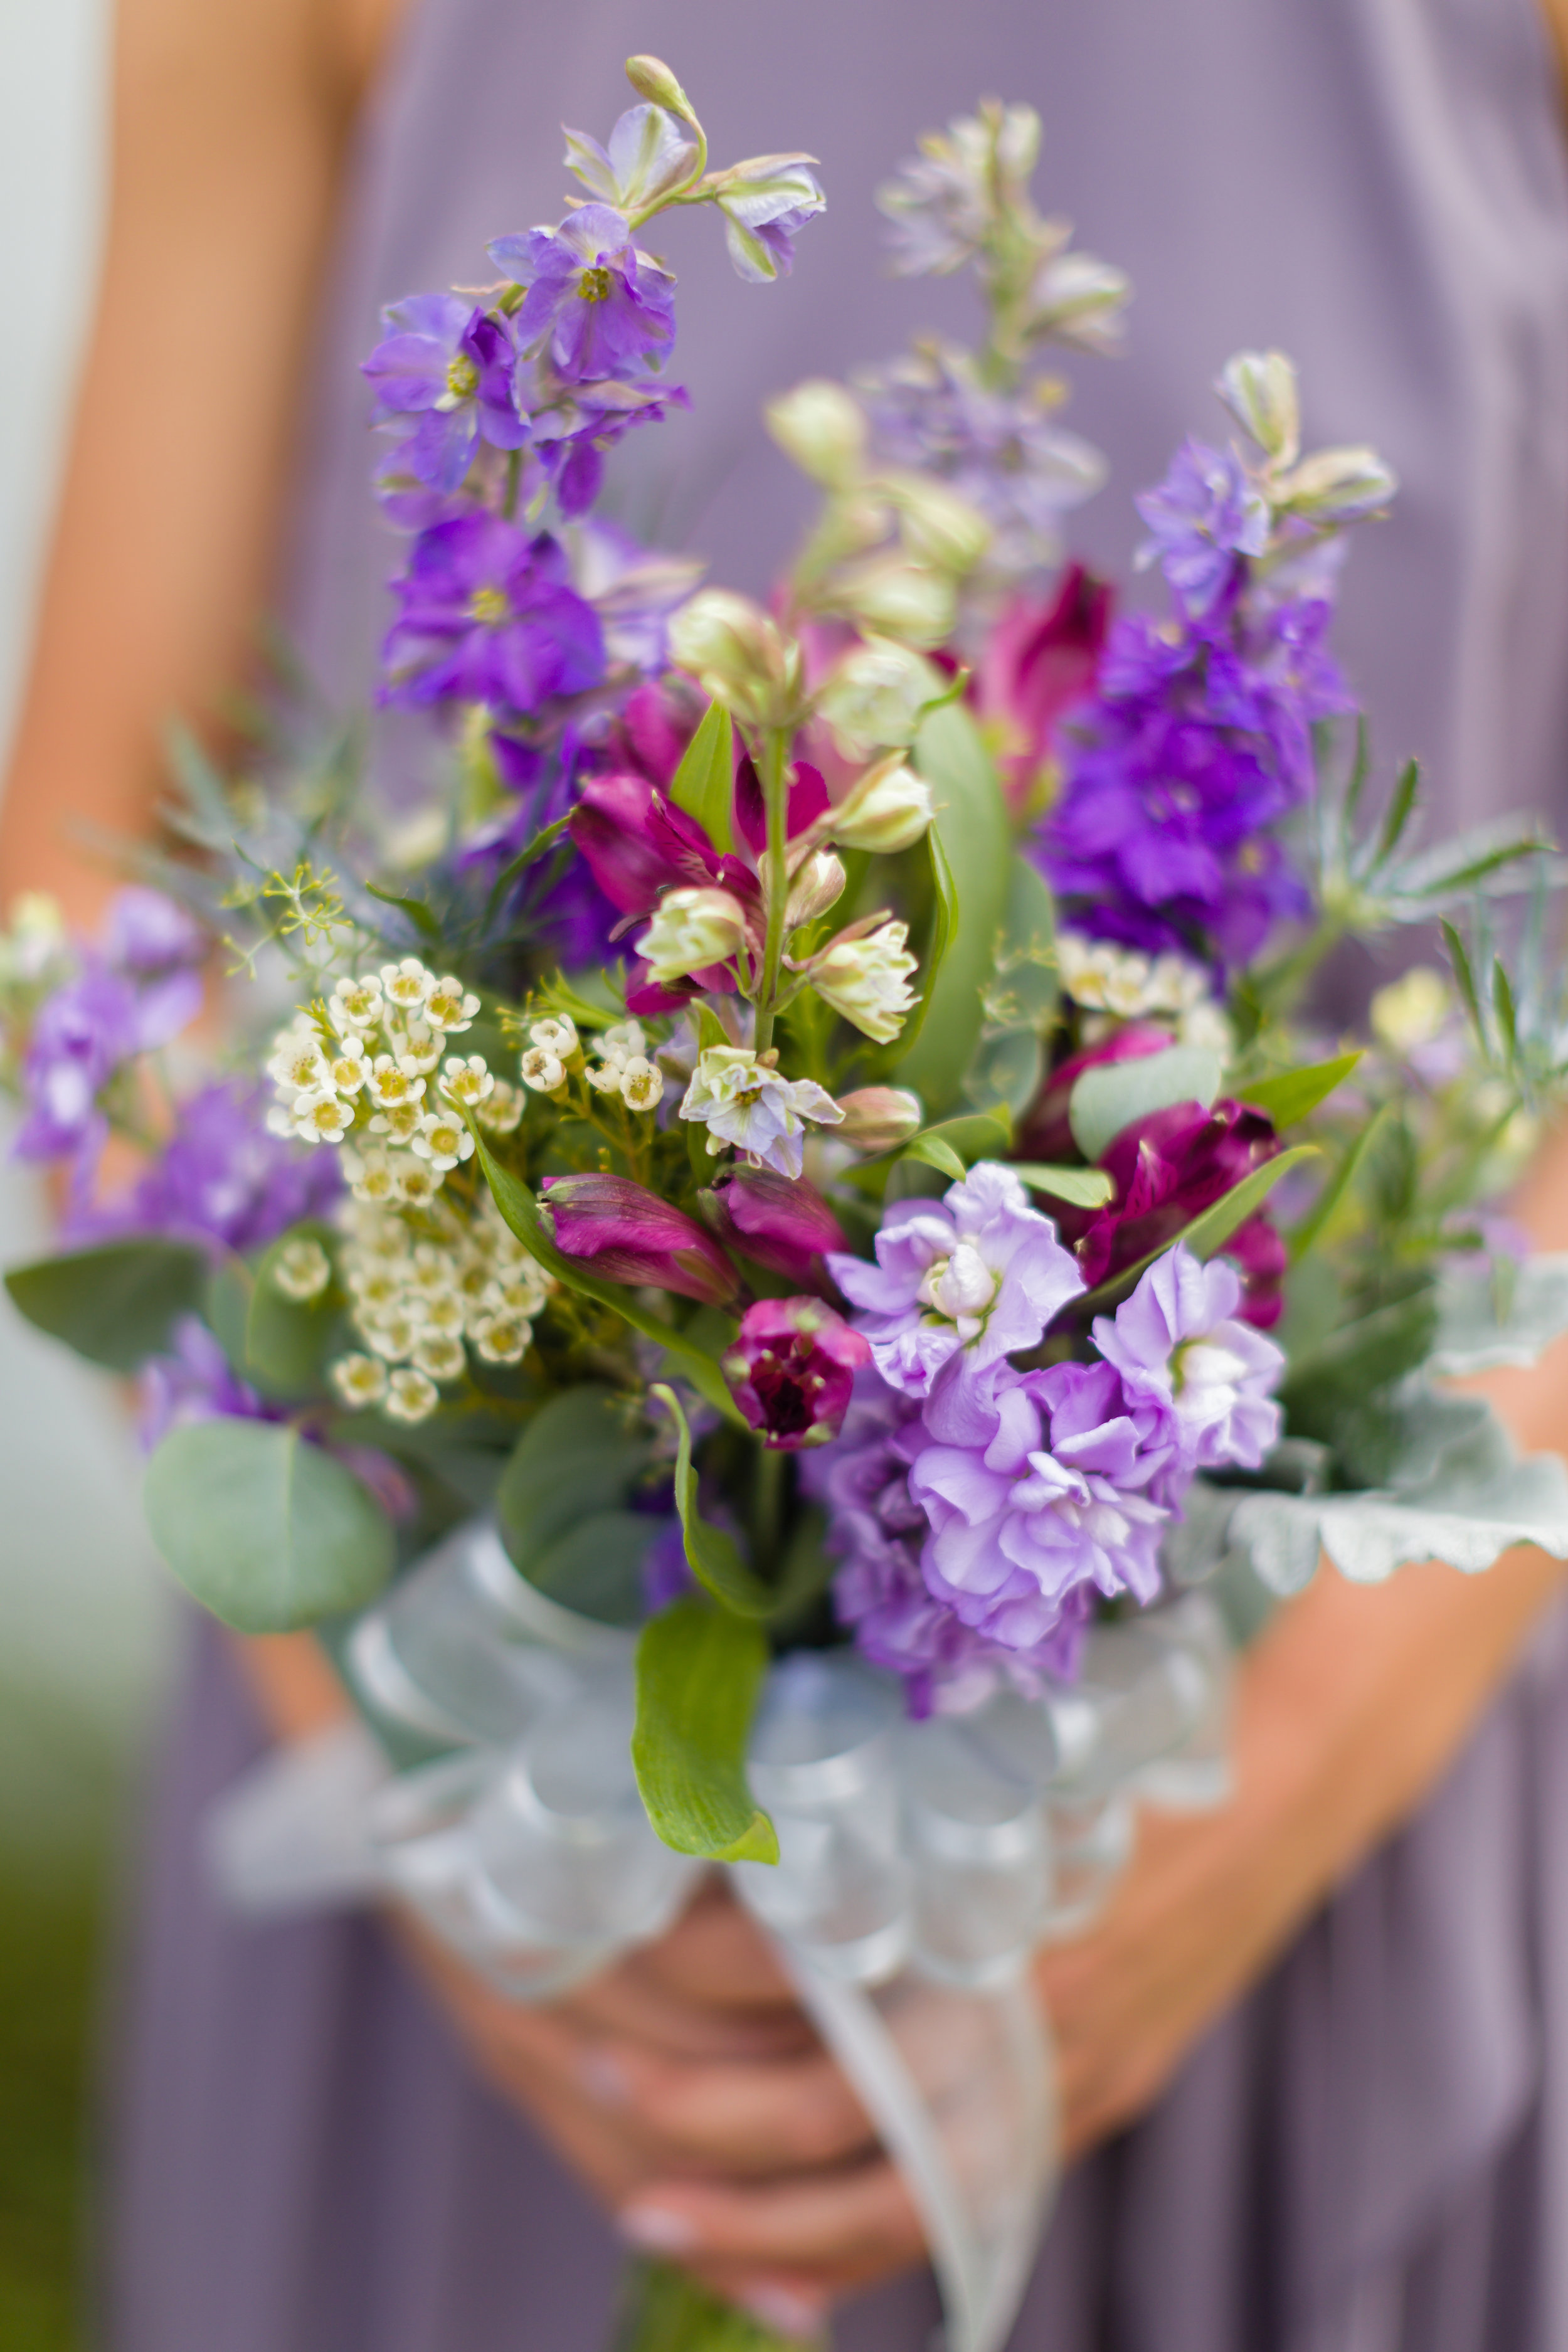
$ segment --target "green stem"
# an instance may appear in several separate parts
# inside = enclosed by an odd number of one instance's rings
[[[787,870],[787,772],[788,730],[765,730],[763,741],[762,782],[766,816],[768,878],[765,940],[762,981],[757,1002],[755,1045],[760,1055],[772,1045],[779,973],[782,961],[789,881]]]

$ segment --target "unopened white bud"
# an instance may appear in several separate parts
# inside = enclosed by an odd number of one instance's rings
[[[1215,387],[1226,408],[1277,467],[1294,465],[1300,450],[1300,419],[1296,369],[1284,353],[1244,352],[1233,356],[1224,369]]]
[[[816,851],[805,861],[794,880],[786,904],[784,923],[789,931],[813,921],[838,901],[846,886],[846,870],[838,858],[832,851]]]
[[[924,1116],[920,1097],[906,1089],[870,1086],[838,1097],[844,1117],[837,1137],[865,1152],[877,1153],[895,1149],[919,1131]]]
[[[831,728],[837,746],[847,759],[862,761],[879,750],[906,746],[913,740],[923,709],[942,694],[942,681],[929,661],[910,646],[883,636],[871,636],[851,647],[829,674],[817,697],[817,711]]]
[[[776,726],[792,722],[798,713],[804,671],[800,650],[763,609],[749,599],[722,590],[700,591],[676,613],[669,625],[670,657],[675,666],[695,677],[708,695],[757,725]]]
[[[821,378],[808,380],[767,404],[763,416],[772,437],[793,461],[814,480],[831,489],[849,487],[864,469],[868,439],[867,418],[858,402],[841,384]]]
[[[1271,486],[1275,506],[1317,525],[1344,524],[1382,510],[1398,490],[1397,477],[1368,446],[1326,449],[1307,458]]]
[[[884,490],[898,513],[900,536],[910,556],[918,563],[958,575],[966,574],[981,558],[994,535],[992,525],[979,509],[958,492],[928,474],[900,472],[879,477],[877,487]]]
[[[813,961],[809,969],[811,982],[818,994],[864,1034],[879,1043],[889,1043],[898,1035],[915,1000],[906,982],[917,967],[917,959],[906,951],[907,924],[890,920],[868,936],[834,940]]]
[[[910,846],[923,837],[933,817],[930,783],[907,765],[900,754],[895,754],[865,772],[842,803],[829,812],[824,824],[841,846],[889,855]]]
[[[626,79],[638,96],[690,121],[697,121],[691,105],[677,78],[664,61],[650,54],[639,54],[627,58],[625,65]]]
[[[637,951],[648,963],[652,979],[662,984],[729,960],[738,951],[746,935],[745,911],[731,893],[714,887],[684,887],[667,892],[655,912],[648,929],[636,942]]]
[[[303,1304],[316,1298],[326,1289],[331,1275],[331,1263],[321,1243],[311,1237],[300,1237],[282,1244],[272,1263],[269,1275],[274,1286],[288,1299]]]
[[[951,635],[955,616],[955,593],[951,575],[891,555],[871,559],[843,572],[835,591],[835,604],[864,626],[918,646],[938,646]]]

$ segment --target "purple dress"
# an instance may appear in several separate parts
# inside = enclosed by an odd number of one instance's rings
[[[627,443],[613,495],[632,528],[711,556],[717,580],[763,586],[804,516],[796,484],[755,421],[763,395],[802,377],[888,356],[922,326],[964,329],[969,297],[957,284],[883,278],[871,190],[919,132],[989,92],[1035,102],[1047,128],[1038,193],[1137,285],[1131,362],[1080,362],[1072,421],[1110,455],[1114,477],[1073,535],[1092,559],[1124,572],[1134,533],[1129,493],[1156,478],[1182,433],[1218,429],[1208,383],[1232,349],[1278,342],[1301,364],[1309,443],[1372,439],[1403,477],[1396,517],[1356,547],[1338,636],[1385,756],[1426,754],[1441,827],[1518,805],[1568,811],[1568,184],[1546,39],[1528,0],[800,0],[786,13],[719,0],[577,0],[568,7],[423,0],[370,122],[324,326],[289,596],[299,635],[334,694],[363,695],[391,550],[371,511],[357,362],[384,299],[481,275],[487,237],[559,214],[558,120],[601,132],[620,104],[619,59],[635,49],[668,56],[701,107],[719,159],[798,144],[820,156],[832,209],[804,238],[794,278],[768,290],[735,282],[710,220],[678,218],[666,243],[681,279],[679,367],[694,412]],[[1069,2179],[1018,2324],[1013,2352],[1554,2352],[1568,2332],[1568,1643],[1555,1620],[1422,1814],[1342,1888],[1267,1980],[1206,2036],[1155,2111]],[[199,1634],[161,1780],[129,2014],[107,2289],[112,2352],[600,2352],[620,2256],[611,2231],[519,2120],[479,2086],[377,1925],[352,1916],[258,1929],[216,1911],[195,1857],[200,1811],[261,1745],[216,1636]],[[847,2306],[836,2325],[842,2352],[923,2352],[937,2306],[920,2275]]]

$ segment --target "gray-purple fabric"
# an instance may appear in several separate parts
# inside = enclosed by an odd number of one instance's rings
[[[485,275],[484,242],[560,213],[559,121],[602,134],[622,102],[619,60],[634,49],[668,57],[700,106],[719,158],[798,145],[820,157],[831,210],[802,235],[794,278],[769,289],[738,283],[710,220],[683,216],[659,240],[681,276],[677,365],[693,412],[625,445],[613,497],[627,524],[711,557],[717,580],[762,589],[805,517],[798,486],[756,422],[763,396],[802,377],[884,358],[928,324],[963,332],[972,299],[960,284],[886,279],[870,192],[916,136],[986,93],[1034,102],[1047,127],[1038,194],[1136,281],[1131,359],[1074,362],[1071,423],[1110,455],[1113,477],[1073,535],[1088,556],[1121,573],[1137,535],[1130,494],[1158,478],[1182,434],[1220,429],[1208,384],[1232,349],[1278,342],[1300,363],[1310,442],[1373,440],[1405,481],[1394,521],[1359,535],[1338,636],[1385,762],[1415,749],[1431,763],[1435,830],[1528,804],[1560,825],[1568,809],[1568,184],[1548,46],[1529,0],[844,0],[770,10],[731,0],[583,0],[545,10],[487,0],[423,0],[368,129],[322,331],[287,599],[300,644],[334,696],[363,697],[395,549],[373,511],[358,366],[385,299]],[[1423,1814],[1340,1891],[1268,1980],[1205,2038],[1151,2117],[1071,2177],[1017,2326],[1013,2352],[1553,2352],[1568,2330],[1568,1644],[1555,1622]],[[215,1635],[198,1636],[157,1796],[122,2071],[104,2335],[115,2352],[599,2352],[620,2257],[611,2230],[513,2114],[481,2088],[377,1924],[354,1916],[258,1929],[222,1916],[203,1882],[196,1832],[204,1804],[257,1753],[260,1739]],[[840,2352],[924,2352],[937,2306],[923,2275],[865,2298],[839,2316]]]

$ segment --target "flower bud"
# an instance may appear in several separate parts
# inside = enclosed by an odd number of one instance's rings
[[[898,513],[900,536],[909,555],[917,562],[962,576],[973,569],[994,536],[990,521],[971,501],[931,475],[901,471],[879,476],[876,487],[884,492]]]
[[[639,54],[627,58],[625,65],[626,79],[638,96],[693,123],[697,121],[694,110],[681,86],[668,65],[652,54]]]
[[[742,1316],[736,1342],[721,1360],[724,1375],[749,1425],[762,1433],[765,1448],[795,1451],[827,1443],[839,1433],[852,1395],[855,1372],[870,1360],[870,1343],[828,1307],[813,1297],[758,1301]]]
[[[850,1092],[838,1099],[845,1117],[837,1132],[840,1139],[870,1155],[894,1150],[915,1135],[922,1124],[923,1111],[919,1097],[905,1089],[883,1087],[870,1087]]]
[[[826,379],[811,379],[769,402],[764,410],[764,421],[773,438],[796,466],[811,478],[829,489],[850,487],[864,468],[868,439],[867,420],[859,404],[843,386]]]
[[[1390,1052],[1404,1055],[1432,1042],[1445,1025],[1453,1012],[1453,997],[1444,975],[1430,966],[1417,965],[1409,969],[1399,980],[1376,992],[1371,999],[1370,1018],[1374,1035]]]
[[[793,1282],[804,1283],[820,1275],[820,1260],[826,1253],[848,1247],[837,1220],[821,1194],[804,1178],[789,1178],[765,1167],[752,1168],[739,1162],[716,1179],[711,1192],[702,1197],[719,1236],[728,1246]]]
[[[933,814],[930,785],[896,753],[864,772],[843,802],[824,819],[824,825],[841,846],[889,855],[910,846],[924,836]]]
[[[604,1279],[633,1286],[650,1285],[712,1305],[725,1305],[739,1289],[739,1277],[718,1245],[694,1221],[634,1181],[607,1173],[586,1172],[542,1180],[545,1198],[553,1221],[557,1249]]]
[[[829,944],[809,965],[810,982],[822,998],[868,1036],[879,1043],[889,1043],[898,1035],[915,1000],[906,982],[917,967],[917,959],[905,950],[909,927],[901,921],[888,921],[868,935],[858,938],[842,937]]]
[[[753,724],[774,727],[792,723],[799,710],[803,669],[799,646],[752,600],[722,590],[709,590],[693,596],[673,617],[669,630],[670,658],[676,667],[694,676],[706,693]]]
[[[651,979],[661,985],[728,961],[737,952],[746,935],[745,913],[738,899],[723,889],[689,887],[668,891],[656,910],[649,928],[636,943],[637,953],[647,962]]]
[[[852,646],[828,675],[817,697],[817,710],[832,730],[837,746],[847,760],[863,760],[886,748],[908,746],[914,739],[922,710],[943,692],[943,682],[928,660],[910,647],[886,637],[872,636]]]
[[[1343,524],[1374,513],[1385,507],[1398,489],[1397,477],[1368,446],[1326,449],[1307,458],[1272,486],[1274,501],[1279,509],[1317,525]]]
[[[952,578],[945,573],[889,555],[872,558],[842,572],[834,596],[837,606],[866,629],[892,635],[918,646],[942,644],[952,633],[955,616],[955,597]]]
[[[1293,362],[1280,352],[1243,352],[1234,356],[1225,367],[1215,386],[1224,404],[1276,466],[1293,466],[1300,451],[1300,424],[1296,371]]]
[[[795,879],[786,904],[784,921],[786,930],[792,930],[813,921],[838,901],[846,886],[846,873],[842,863],[831,850],[819,850],[809,855]]]

